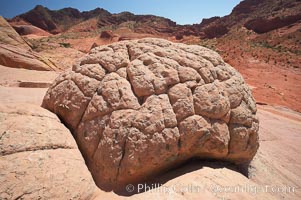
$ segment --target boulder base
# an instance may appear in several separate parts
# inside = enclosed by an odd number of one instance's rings
[[[110,189],[116,188],[122,185],[144,180],[166,170],[191,158],[226,160],[239,164],[249,162],[256,153],[258,146],[258,120],[256,116],[256,106],[250,90],[239,73],[229,65],[215,52],[201,46],[172,43],[166,40],[149,38],[133,41],[126,41],[94,48],[89,54],[76,62],[71,72],[66,72],[57,78],[44,97],[43,106],[58,115],[72,132],[95,180],[100,187]]]

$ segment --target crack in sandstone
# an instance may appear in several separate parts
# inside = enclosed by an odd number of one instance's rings
[[[43,189],[45,188],[43,187],[29,192],[25,192],[22,194],[16,197],[15,200],[24,199],[24,196],[32,194],[38,192]]]
[[[5,131],[1,134],[0,139],[1,140],[4,135],[6,135],[8,130]]]
[[[130,52],[130,46],[128,45],[126,45],[128,56],[129,61],[131,62],[132,60],[132,56]]]
[[[11,124],[10,124],[2,134],[1,133],[0,140],[1,140],[3,136],[4,138],[4,134],[5,136],[11,128],[12,127],[16,124],[16,122]]]
[[[83,95],[85,97],[92,98],[88,96],[87,96],[83,90],[77,82],[72,78],[70,80],[72,81],[79,90]]]
[[[41,146],[29,147],[22,149],[20,149],[16,151],[2,151],[0,154],[2,156],[8,156],[14,154],[26,152],[38,151],[43,150],[49,150],[66,149],[77,149],[77,148],[61,145],[50,145],[48,146]]]
[[[119,160],[118,168],[116,176],[115,180],[116,179],[117,182],[119,177],[120,171],[120,169],[122,165],[122,162],[124,158],[126,149],[127,137],[128,136],[126,136],[123,143],[122,148],[122,153],[120,161]]]
[[[33,117],[46,118],[51,119],[57,121],[59,121],[58,118],[54,117],[52,117],[45,115],[35,114],[31,114],[19,112],[8,112],[2,111],[0,112],[8,115],[20,115]]]

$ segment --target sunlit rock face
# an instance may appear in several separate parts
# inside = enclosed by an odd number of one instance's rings
[[[192,158],[224,160],[233,162],[238,164],[248,162],[252,159],[258,148],[258,120],[256,116],[256,106],[250,90],[239,73],[222,59],[216,52],[200,46],[174,43],[165,40],[148,38],[134,41],[126,41],[93,48],[90,53],[75,63],[73,69],[60,75],[49,89],[44,99],[42,106],[57,114],[72,132],[91,172],[98,186],[109,189],[113,189],[126,184],[144,180],[154,175],[171,168]]]

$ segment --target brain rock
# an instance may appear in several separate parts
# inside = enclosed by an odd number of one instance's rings
[[[258,148],[258,120],[256,116],[256,106],[250,90],[239,73],[222,59],[216,52],[200,46],[173,43],[165,40],[148,38],[134,41],[127,41],[94,48],[90,53],[75,63],[71,71],[65,72],[58,77],[46,93],[42,106],[57,114],[60,118],[72,132],[91,172],[98,186],[110,189],[116,188],[126,184],[144,180],[163,171],[171,168],[192,158],[223,160],[239,164],[249,162],[255,154]]]

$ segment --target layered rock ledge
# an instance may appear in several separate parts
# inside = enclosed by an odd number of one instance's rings
[[[93,180],[91,175],[85,164],[84,160],[70,132],[60,121],[54,114],[38,106],[29,104],[1,104],[0,109],[0,199],[94,199],[99,191]]]

